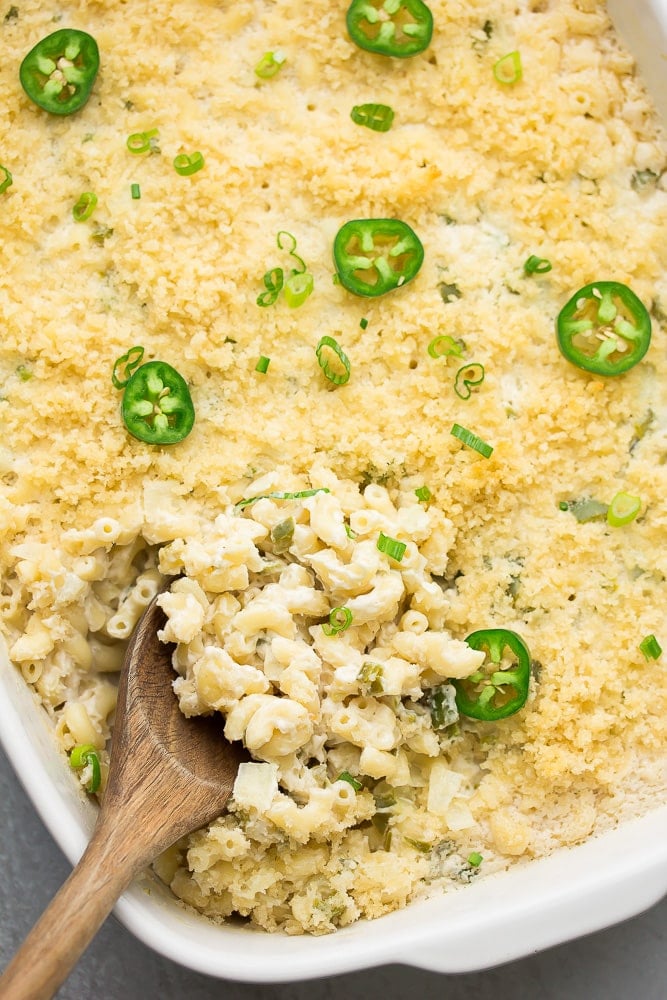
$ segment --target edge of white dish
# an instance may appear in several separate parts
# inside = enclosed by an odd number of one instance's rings
[[[177,963],[212,976],[255,983],[277,983],[334,975],[388,963],[400,963],[444,973],[470,972],[504,963],[611,925],[636,914],[657,902],[667,893],[667,804],[640,818],[622,823],[617,829],[542,859],[516,865],[508,871],[482,878],[456,891],[411,904],[408,908],[370,922],[363,921],[324,937],[269,935],[234,925],[218,926],[181,906],[159,880],[148,873],[136,880],[120,900],[115,911],[121,922],[145,944]],[[86,798],[55,743],[49,720],[16,669],[12,667],[0,642],[0,741],[42,820],[72,865],[84,851],[95,821],[96,807]],[[667,54],[667,0],[646,0],[628,5],[627,0],[609,0],[608,8],[628,47],[634,54],[660,113],[667,122],[667,90],[663,87]]]

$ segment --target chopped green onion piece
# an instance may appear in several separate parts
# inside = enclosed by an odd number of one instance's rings
[[[195,152],[191,154],[180,154],[175,157],[173,161],[174,168],[179,175],[184,176],[189,176],[201,170],[204,166],[204,158],[202,152]]]
[[[362,789],[362,783],[355,778],[346,770],[342,771],[336,780],[339,781],[346,781],[353,787],[356,792]]]
[[[509,53],[497,61],[493,68],[493,75],[498,82],[505,85],[518,83],[522,78],[523,73],[520,53],[516,50]]]
[[[624,492],[619,492],[612,500],[607,511],[607,522],[610,526],[617,527],[627,525],[635,519],[641,508],[641,499],[630,495]]]
[[[336,635],[346,630],[351,625],[353,617],[351,611],[346,607],[335,607],[330,613],[329,618],[329,622],[323,625],[322,629],[325,635],[330,636]]]
[[[390,106],[379,103],[369,103],[361,105],[357,105],[353,107],[350,114],[352,119],[355,124],[361,125],[378,132],[386,132],[391,128],[394,118],[394,111]]]
[[[95,747],[91,744],[77,745],[71,751],[69,760],[70,766],[74,769],[83,769],[90,763],[91,769],[91,777],[86,787],[88,792],[92,794],[98,791],[101,781],[101,774],[99,756]]]
[[[565,512],[569,510],[570,508],[570,504],[566,501],[561,501],[558,506],[560,510]]]
[[[0,183],[0,194],[4,193],[13,183],[13,178],[11,173],[5,165],[0,164],[0,175],[3,179]]]
[[[552,268],[552,263],[547,259],[531,255],[524,263],[523,267],[524,271],[527,275],[548,273]]]
[[[366,318],[362,318],[359,325],[362,330],[366,330],[368,326],[368,319]]]
[[[313,291],[314,281],[312,274],[305,272],[299,272],[292,275],[285,283],[284,288],[285,299],[289,308],[296,308],[303,304]]]
[[[641,642],[639,646],[640,649],[647,661],[658,659],[662,653],[662,648],[654,634],[649,634]]]
[[[344,525],[347,537],[351,540],[356,540],[357,534],[351,527],[346,521]]]
[[[273,77],[279,72],[286,60],[286,56],[283,52],[279,51],[269,51],[264,54],[255,67],[255,74],[261,79],[268,79]]]
[[[396,561],[401,561],[405,553],[407,547],[406,543],[395,539],[380,532],[377,542],[377,549]]]
[[[137,183],[133,183],[131,186],[131,196],[133,200],[137,200],[141,198],[141,194],[140,185]]]
[[[450,433],[458,439],[464,444],[476,451],[484,457],[489,458],[494,449],[475,434],[461,425],[454,423]]]
[[[141,154],[147,152],[158,152],[159,148],[155,140],[158,135],[158,129],[154,128],[147,131],[134,133],[127,137],[126,143],[127,149],[134,154]]]
[[[415,493],[419,501],[428,501],[432,499],[432,494],[428,486],[424,485],[425,486],[415,489]]]
[[[257,297],[256,302],[259,307],[267,307],[275,302],[284,285],[284,274],[282,268],[274,268],[264,274],[263,280],[266,290]]]
[[[470,866],[475,868],[480,866],[483,860],[483,858],[481,854],[477,852],[472,852],[468,857],[467,862]]]
[[[359,671],[357,678],[361,684],[365,686],[371,694],[380,694],[384,691],[383,684],[383,669],[382,664],[370,661],[365,661]]]
[[[75,221],[80,222],[87,220],[92,214],[98,202],[97,196],[92,192],[83,192],[72,209],[72,214]]]
[[[144,354],[144,347],[137,345],[116,360],[113,367],[112,376],[112,382],[115,388],[120,389],[125,387],[134,371],[140,364]]]
[[[463,349],[461,344],[448,335],[440,335],[433,339],[428,346],[428,353],[431,357],[436,359],[445,356],[452,356],[463,357]]]
[[[286,500],[308,498],[320,492],[330,493],[329,488],[323,487],[293,492],[272,492],[259,495],[243,500],[234,505],[236,509],[242,509],[255,502],[261,499],[273,499]]]
[[[279,231],[277,235],[276,242],[279,249],[287,250],[297,263],[298,267],[291,274],[301,273],[306,271],[306,265],[302,258],[295,252],[297,244],[296,236],[287,231]],[[286,240],[288,245],[285,245]]]
[[[351,368],[349,359],[335,339],[325,335],[320,340],[316,348],[316,354],[318,362],[326,378],[335,385],[343,385],[349,381]],[[331,351],[335,355],[335,359],[331,357]],[[342,373],[339,368],[343,368]]]
[[[265,356],[260,356],[260,357],[255,367],[255,371],[260,372],[258,373],[266,374],[270,363],[270,358]]]
[[[485,371],[484,366],[480,363],[472,363],[463,366],[456,372],[454,387],[455,391],[459,397],[465,400],[469,399],[472,393],[472,387],[479,385],[484,381],[485,375]]]

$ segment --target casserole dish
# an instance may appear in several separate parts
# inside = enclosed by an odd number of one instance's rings
[[[255,934],[234,925],[219,928],[177,906],[168,891],[149,874],[138,881],[118,904],[118,916],[142,941],[174,960],[210,975],[261,982],[280,982],[344,972],[396,960],[439,972],[463,972],[504,962],[629,917],[659,899],[667,887],[667,852],[664,847],[667,807],[662,807],[640,819],[626,822],[615,831],[539,861],[516,865],[511,871],[486,878],[455,893],[413,904],[409,909],[317,939],[262,935],[259,962]],[[74,785],[65,759],[58,755],[45,719],[19,676],[13,671],[3,650],[0,668],[0,731],[6,750],[40,814],[70,861],[77,861],[94,822],[95,810]],[[661,65],[667,40],[667,4],[654,2],[634,5],[632,12],[620,2],[609,4],[613,18],[635,54],[661,112]],[[483,933],[486,945],[482,953],[465,945]]]

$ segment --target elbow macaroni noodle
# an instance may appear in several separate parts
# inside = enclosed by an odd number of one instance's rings
[[[444,536],[442,515],[419,504],[414,492],[403,491],[397,504],[387,489],[373,484],[364,491],[325,472],[327,490],[301,500],[261,499],[241,510],[231,505],[212,519],[181,510],[179,518],[162,515],[155,526],[147,510],[144,524],[101,518],[89,529],[67,531],[59,551],[16,546],[16,600],[10,654],[56,719],[56,739],[66,753],[79,744],[91,744],[99,750],[106,778],[108,742],[115,704],[114,672],[120,669],[126,644],[144,609],[157,594],[166,619],[159,638],[174,645],[175,693],[186,716],[223,712],[226,738],[244,742],[254,760],[241,767],[228,813],[190,839],[192,846],[175,867],[166,856],[156,865],[182,899],[218,916],[239,868],[230,862],[242,856],[241,875],[262,871],[279,853],[284,859],[279,906],[250,911],[264,927],[323,932],[357,917],[390,909],[396,901],[362,906],[343,887],[348,879],[336,877],[316,920],[303,918],[302,894],[323,877],[307,861],[316,850],[328,869],[347,872],[357,864],[351,845],[365,853],[393,848],[404,880],[424,881],[424,862],[409,863],[410,835],[401,831],[424,826],[433,842],[478,827],[468,803],[474,798],[474,782],[455,770],[455,710],[448,730],[433,730],[428,693],[445,678],[469,675],[484,658],[441,627],[448,604],[446,590],[432,577],[419,546]],[[376,546],[380,531],[406,542],[405,564],[391,559]],[[352,614],[348,629],[328,636],[323,628],[334,608],[343,606]],[[295,524],[286,541],[273,542],[272,530],[290,517]],[[454,781],[456,794],[443,795],[442,766]],[[265,488],[261,480],[245,489],[250,496]],[[290,917],[283,904],[292,898]]]

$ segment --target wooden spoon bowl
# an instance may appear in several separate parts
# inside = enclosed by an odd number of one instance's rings
[[[108,782],[92,839],[75,869],[37,922],[0,979],[0,1000],[45,1000],[55,994],[133,877],[179,838],[211,821],[225,809],[240,763],[248,757],[242,747],[226,742],[220,716],[186,718],[181,712],[172,688],[171,646],[158,641],[157,634],[166,619],[155,599],[148,607],[133,634],[122,668],[112,744]]]

